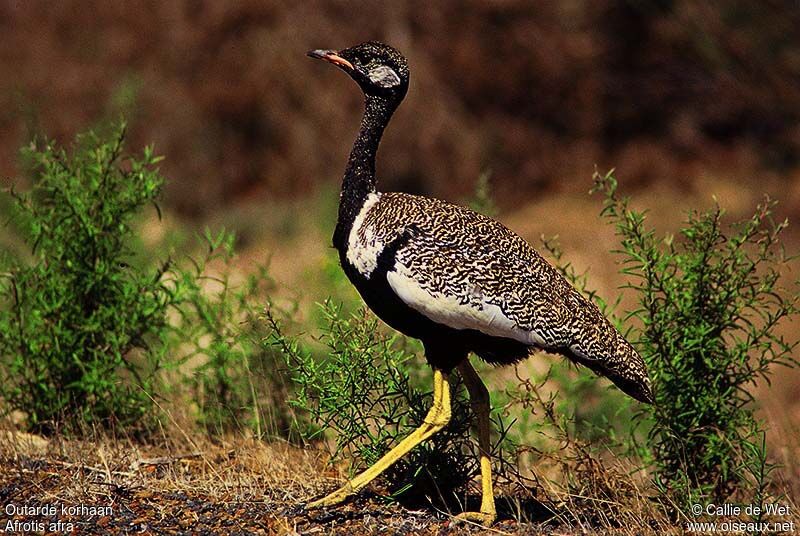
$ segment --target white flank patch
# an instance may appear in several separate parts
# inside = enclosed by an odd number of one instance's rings
[[[359,232],[364,224],[365,217],[372,207],[380,200],[380,193],[371,193],[366,198],[362,207],[354,221],[348,239],[348,244],[346,258],[358,271],[368,279],[377,266],[377,259],[383,249],[383,243],[375,237],[374,233],[372,228],[364,229],[364,240],[359,240]]]
[[[507,317],[497,305],[487,303],[483,301],[481,307],[460,303],[457,298],[438,294],[434,295],[421,287],[414,279],[403,273],[402,266],[398,270],[387,272],[387,280],[390,286],[402,301],[431,320],[455,329],[473,329],[488,335],[513,339],[528,345],[543,347],[547,346],[542,338],[534,332],[522,329],[512,320]]]

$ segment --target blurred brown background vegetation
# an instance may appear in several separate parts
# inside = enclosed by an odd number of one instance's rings
[[[628,189],[665,182],[685,191],[706,187],[697,179],[708,173],[746,182],[773,176],[787,211],[800,209],[800,5],[796,0],[711,3],[693,0],[523,2],[519,1],[287,2],[108,2],[91,0],[52,2],[3,0],[0,11],[0,177],[18,176],[18,148],[39,133],[64,141],[103,118],[123,114],[131,121],[132,147],[152,142],[167,159],[163,168],[169,178],[168,205],[192,216],[241,200],[299,196],[321,183],[337,182],[360,114],[360,95],[342,75],[305,59],[304,52],[314,47],[339,48],[372,38],[386,41],[405,51],[412,65],[412,87],[389,132],[379,166],[384,187],[459,199],[471,193],[479,173],[488,169],[501,207],[552,193],[585,193],[595,164],[602,168],[613,166]]]
[[[686,210],[709,205],[715,195],[734,217],[749,215],[762,194],[770,193],[780,201],[778,215],[790,217],[789,253],[798,251],[800,214],[800,3],[796,0],[709,2],[698,0],[435,1],[350,2],[81,1],[0,1],[0,185],[23,181],[18,149],[40,134],[68,144],[76,134],[107,119],[127,118],[131,150],[152,143],[166,158],[161,168],[168,179],[164,212],[190,221],[189,228],[241,207],[261,234],[245,244],[240,261],[244,272],[271,259],[270,272],[282,288],[311,287],[310,265],[323,266],[335,214],[306,199],[337,187],[361,111],[361,95],[345,75],[304,57],[309,48],[340,48],[371,39],[386,41],[406,53],[412,68],[411,90],[387,132],[378,165],[382,189],[428,194],[460,202],[472,195],[479,175],[490,170],[492,190],[506,223],[536,245],[539,234],[560,234],[567,258],[580,270],[589,268],[591,287],[612,298],[621,282],[611,251],[619,244],[611,229],[599,223],[600,200],[587,197],[593,170],[615,167],[624,192],[652,211],[650,221],[663,230],[676,230]],[[770,390],[761,387],[759,401],[770,426],[771,453],[786,466],[786,477],[800,490],[800,382],[797,371],[779,371]]]
[[[19,148],[41,134],[69,144],[75,134],[108,119],[128,118],[131,149],[151,143],[166,158],[161,169],[168,178],[165,207],[169,214],[213,222],[218,214],[246,208],[249,228],[262,230],[243,250],[241,265],[245,272],[271,258],[270,271],[282,287],[309,289],[309,265],[323,266],[334,215],[307,200],[319,188],[330,193],[338,183],[361,112],[361,95],[344,75],[304,57],[309,48],[341,48],[369,39],[383,40],[401,49],[411,61],[412,81],[408,97],[388,130],[378,165],[383,187],[463,201],[473,193],[478,176],[487,171],[504,221],[536,245],[539,234],[560,234],[570,261],[580,269],[589,268],[593,286],[612,297],[620,281],[611,251],[618,245],[612,229],[598,224],[599,200],[586,197],[593,169],[615,167],[624,191],[652,210],[651,221],[662,230],[676,230],[686,210],[711,204],[713,195],[737,218],[749,213],[764,192],[780,200],[779,215],[796,220],[800,210],[800,3],[775,0],[709,3],[698,0],[665,0],[529,2],[514,1],[280,2],[110,2],[94,0],[52,2],[0,0],[0,183],[20,182]],[[779,461],[800,457],[798,374],[783,375],[761,396]],[[800,234],[790,229],[790,252],[798,249]],[[287,235],[300,222],[300,238]],[[322,230],[313,219],[329,219]]]

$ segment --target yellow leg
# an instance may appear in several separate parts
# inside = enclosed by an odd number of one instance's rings
[[[416,446],[446,426],[450,419],[451,413],[450,390],[446,374],[438,370],[434,370],[434,383],[433,404],[425,418],[424,423],[372,466],[338,489],[320,500],[314,501],[308,504],[307,508],[316,508],[326,506],[331,506],[341,503],[348,497],[356,493]]]
[[[465,359],[458,368],[470,396],[470,401],[478,422],[480,458],[482,485],[482,500],[479,512],[463,512],[456,517],[477,522],[487,526],[491,525],[496,520],[496,512],[493,491],[490,456],[490,423],[489,414],[490,408],[488,391],[469,361]]]

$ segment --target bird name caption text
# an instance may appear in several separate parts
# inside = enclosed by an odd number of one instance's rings
[[[717,504],[713,503],[705,504],[695,503],[690,507],[691,514],[697,517],[714,518],[703,522],[691,521],[686,524],[686,532],[713,532],[736,533],[769,533],[774,532],[793,533],[796,529],[795,521],[788,519],[793,513],[792,508],[788,503],[770,503],[737,504],[731,503]],[[735,517],[740,517],[740,519],[730,519]],[[743,516],[750,519],[742,519]]]
[[[51,503],[32,505],[9,503],[3,506],[2,513],[8,516],[4,519],[0,518],[0,533],[29,533],[36,532],[59,533],[71,533],[75,531],[78,524],[88,521],[92,518],[113,517],[113,507],[109,505],[98,505]]]

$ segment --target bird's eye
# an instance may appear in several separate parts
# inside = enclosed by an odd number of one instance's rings
[[[380,87],[385,88],[390,88],[398,85],[402,82],[399,76],[391,67],[384,65],[377,65],[368,67],[368,76],[371,82]]]

